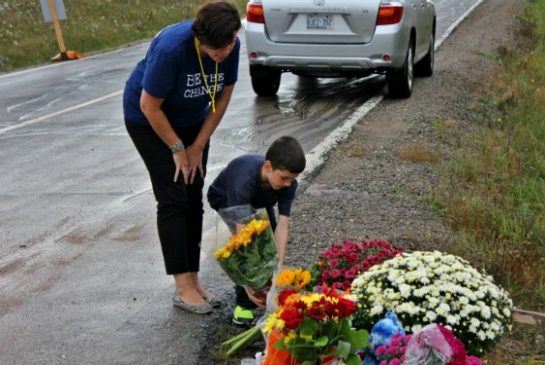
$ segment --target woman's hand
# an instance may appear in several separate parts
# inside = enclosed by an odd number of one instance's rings
[[[179,175],[180,171],[181,173],[185,183],[187,184],[187,178],[189,174],[189,168],[188,159],[185,151],[178,151],[180,152],[173,153],[173,158],[175,166],[174,182],[177,182]]]
[[[187,147],[185,151],[187,157],[188,171],[188,175],[184,174],[184,180],[186,184],[191,184],[193,183],[197,173],[199,173],[202,178],[204,177],[204,173],[202,163],[203,152],[203,148],[195,144],[190,145],[192,146]]]

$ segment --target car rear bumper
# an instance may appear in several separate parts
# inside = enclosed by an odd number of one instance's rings
[[[273,42],[267,38],[263,24],[248,23],[246,29],[246,41],[249,60],[250,65],[259,65],[281,69],[285,71],[298,71],[317,75],[331,73],[365,73],[387,69],[394,69],[402,67],[405,59],[406,50],[409,40],[410,31],[403,29],[401,25],[380,27],[369,44],[343,44],[279,43]],[[389,56],[389,60],[384,59],[385,54]]]

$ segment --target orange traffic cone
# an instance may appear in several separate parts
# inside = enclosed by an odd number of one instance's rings
[[[61,52],[56,55],[50,59],[53,62],[57,62],[69,60],[75,60],[84,57],[84,55],[80,54],[76,51],[70,50],[72,51]]]

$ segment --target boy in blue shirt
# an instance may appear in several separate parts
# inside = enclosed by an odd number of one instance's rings
[[[277,245],[279,257],[279,266],[284,264],[286,246],[288,241],[288,225],[291,208],[298,185],[296,178],[305,168],[306,161],[303,149],[295,138],[288,136],[283,136],[274,141],[267,151],[265,156],[259,155],[243,155],[230,162],[214,181],[209,188],[207,196],[211,207],[216,211],[233,206],[249,204],[256,209],[263,208],[267,210]],[[251,325],[254,320],[252,309],[263,304],[249,292],[240,286],[236,286],[236,305],[233,316],[233,322],[240,325]],[[278,219],[277,221],[273,210],[276,204],[278,209]]]

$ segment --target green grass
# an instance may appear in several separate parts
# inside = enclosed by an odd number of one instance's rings
[[[494,276],[497,282],[509,291],[517,307],[545,312],[545,2],[535,0],[526,2],[526,9],[518,16],[517,45],[514,49],[500,49],[497,60],[497,74],[492,84],[482,90],[483,96],[475,111],[477,127],[467,133],[451,123],[435,121],[437,135],[452,146],[454,151],[449,162],[440,167],[441,182],[431,199],[432,204],[443,213],[457,233],[451,252],[465,258]],[[513,333],[489,360],[489,364],[545,364],[545,329],[534,327],[516,325]]]
[[[116,48],[153,37],[154,34],[166,25],[193,17],[199,5],[208,1],[202,0],[189,1],[159,0],[150,1],[140,0],[63,0],[68,19],[60,22],[66,50],[74,50],[79,53],[88,54]],[[47,63],[53,56],[59,52],[59,48],[53,25],[43,21],[40,5],[38,0],[0,0],[0,72]],[[239,9],[242,15],[245,8],[246,0],[234,0],[233,2]]]

